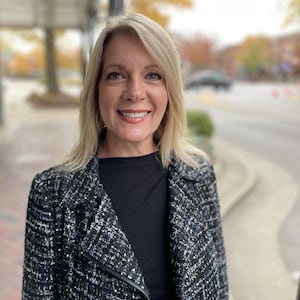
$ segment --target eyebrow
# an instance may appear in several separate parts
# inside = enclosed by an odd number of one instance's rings
[[[106,66],[105,67],[103,71],[105,71],[110,68],[117,68],[121,70],[126,70],[126,66],[118,63],[114,63],[110,64]],[[147,69],[156,68],[160,69],[158,65],[156,64],[151,64],[144,66],[144,69]]]

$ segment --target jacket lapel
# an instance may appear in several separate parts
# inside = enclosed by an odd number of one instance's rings
[[[207,186],[207,181],[204,174],[201,174],[201,169],[205,170],[204,160],[200,162],[200,168],[194,168],[174,159],[169,169],[170,209],[170,226],[171,230],[170,237],[171,262],[174,272],[175,284],[177,293],[183,299],[217,299],[217,287],[218,285],[216,273],[217,272],[215,252],[212,238],[208,231],[205,222],[205,208],[200,205],[205,202]]]
[[[104,190],[103,186],[100,182],[98,172],[98,160],[95,156],[89,163],[86,168],[82,170],[75,176],[69,191],[74,194],[80,195],[91,201],[96,201],[99,205],[91,223],[87,229],[86,234],[81,242],[80,246],[84,255],[87,256],[97,263],[106,271],[127,282],[139,290],[147,296],[148,293],[144,278],[140,269],[137,259],[134,254],[127,238],[120,225],[116,214],[109,197]],[[75,192],[80,190],[80,193]]]

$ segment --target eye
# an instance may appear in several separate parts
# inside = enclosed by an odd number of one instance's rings
[[[148,78],[146,79],[157,80],[161,80],[162,78],[161,74],[160,74],[156,72],[151,72],[149,73],[148,73],[146,77]]]
[[[106,79],[111,80],[116,80],[124,78],[124,77],[121,73],[115,72],[110,72],[112,73],[108,73],[106,77]]]

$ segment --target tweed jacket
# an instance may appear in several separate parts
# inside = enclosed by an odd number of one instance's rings
[[[22,299],[147,299],[151,299],[140,267],[125,234],[122,230],[110,199],[103,188],[99,177],[97,157],[93,157],[85,168],[70,174],[58,168],[51,168],[35,176],[29,195],[26,224]],[[174,157],[169,167],[169,183],[170,199],[169,210],[171,263],[176,291],[178,299],[221,300],[228,299],[226,264],[215,175],[211,163],[199,157],[199,168],[189,166]]]

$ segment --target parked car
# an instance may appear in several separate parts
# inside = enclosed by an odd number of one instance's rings
[[[187,77],[184,81],[184,88],[187,89],[199,88],[200,87],[207,86],[212,87],[216,89],[222,88],[225,89],[230,89],[232,85],[232,79],[228,76],[220,72],[212,70],[202,70],[194,73]]]

